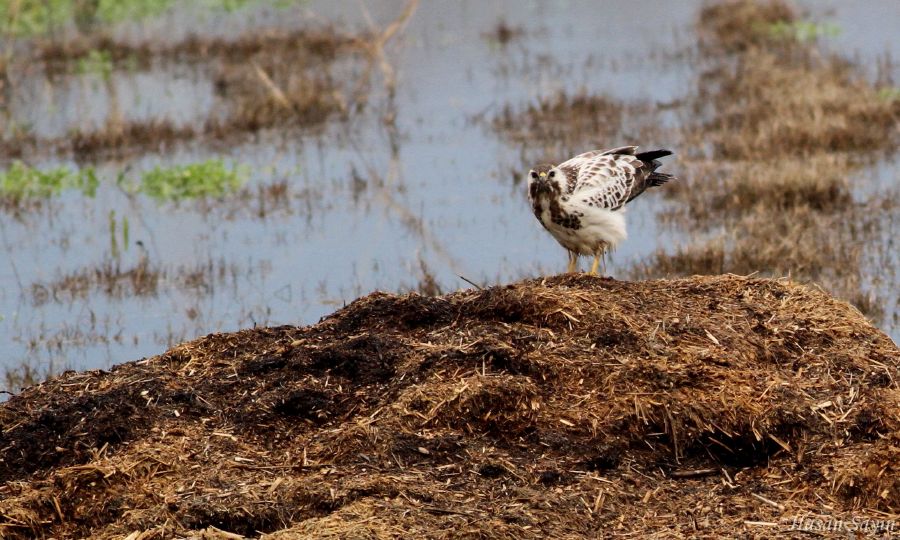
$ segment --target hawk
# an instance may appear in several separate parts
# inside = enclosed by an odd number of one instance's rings
[[[671,151],[663,149],[637,153],[637,146],[625,146],[607,150],[595,150],[578,155],[558,165],[539,164],[528,172],[528,194],[534,214],[543,226],[569,253],[568,272],[574,272],[579,255],[593,255],[594,259],[590,273],[595,275],[605,251],[614,248],[626,238],[625,205],[650,187],[659,186],[676,178],[669,174],[655,172],[661,165],[657,158],[672,155]]]

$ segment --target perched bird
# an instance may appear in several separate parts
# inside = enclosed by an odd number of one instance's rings
[[[578,155],[558,165],[542,164],[530,169],[528,177],[528,193],[534,214],[544,227],[569,253],[568,272],[574,272],[579,255],[593,255],[594,259],[590,273],[596,274],[602,257],[607,250],[614,248],[627,237],[624,205],[645,191],[649,187],[658,186],[676,178],[669,174],[655,172],[662,164],[656,159],[673,154],[668,150],[659,150],[637,153],[637,146],[625,146],[608,150],[595,150]]]

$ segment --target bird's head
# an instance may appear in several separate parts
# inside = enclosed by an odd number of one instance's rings
[[[563,173],[557,167],[551,164],[540,164],[531,169],[528,174],[528,182],[529,192],[532,198],[542,194],[559,194],[562,190]]]

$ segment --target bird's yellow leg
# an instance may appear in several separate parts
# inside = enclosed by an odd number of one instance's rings
[[[594,258],[591,269],[589,273],[591,275],[598,275],[598,270],[601,265],[601,262],[603,262],[603,269],[605,273],[605,260],[604,260],[607,245],[604,243],[600,245],[597,251],[595,251]]]
[[[574,251],[569,251],[569,260],[567,268],[567,273],[571,273],[575,271],[577,264],[577,253],[573,252]]]

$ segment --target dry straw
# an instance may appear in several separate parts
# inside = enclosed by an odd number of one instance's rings
[[[620,536],[714,537],[787,531],[800,513],[881,518],[899,513],[900,350],[852,307],[821,293],[789,282],[727,276],[629,283],[583,276],[565,276],[437,297],[370,294],[311,328],[281,327],[207,336],[155,357],[102,372],[70,373],[21,393],[0,407],[0,533],[6,537],[168,538],[182,535],[211,538],[272,534],[268,538],[394,538],[414,533],[428,537],[522,538]]]

